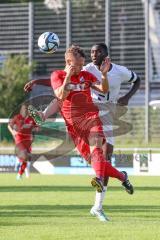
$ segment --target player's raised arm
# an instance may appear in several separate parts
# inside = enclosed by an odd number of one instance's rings
[[[109,89],[109,86],[107,77],[107,73],[109,70],[111,62],[109,58],[107,57],[106,57],[100,68],[100,70],[102,74],[102,82],[98,84],[95,84],[91,87],[94,89],[98,91],[103,93],[107,93]]]
[[[54,90],[54,92],[57,98],[61,100],[63,100],[69,95],[70,91],[68,88],[68,85],[71,81],[71,76],[73,75],[75,67],[71,65],[69,66],[68,64],[65,69],[66,75],[62,84],[60,83],[61,85]],[[52,76],[52,78],[54,78],[58,77],[57,75],[56,77],[54,73]],[[61,79],[57,79],[57,81],[55,82],[57,82]]]
[[[36,79],[29,81],[26,85],[25,83],[24,90],[26,92],[27,92],[31,91],[34,85],[38,85],[51,86],[50,78],[46,78],[48,79]]]

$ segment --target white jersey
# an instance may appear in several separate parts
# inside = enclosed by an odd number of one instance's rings
[[[99,110],[99,116],[102,122],[103,131],[105,136],[106,136],[106,141],[112,145],[114,145],[113,129],[112,122],[113,122],[112,117],[110,113],[112,111],[114,111],[117,101],[118,100],[121,86],[122,83],[132,83],[136,81],[137,77],[136,73],[133,72],[127,69],[126,67],[122,66],[112,63],[112,67],[110,71],[107,74],[108,81],[109,83],[109,92],[106,94],[99,93],[99,92],[91,88],[91,92],[92,98],[96,105],[98,106]],[[83,70],[87,71],[91,73],[96,76],[100,83],[102,81],[101,79],[102,75],[100,71],[97,66],[92,63],[90,63],[85,66],[84,66]],[[105,111],[103,110],[104,106],[103,104],[99,104],[103,101],[104,102],[108,102],[109,104],[106,103],[106,107]]]
[[[112,67],[110,71],[107,74],[107,76],[109,84],[109,92],[106,94],[99,93],[99,92],[93,89],[91,89],[91,92],[93,100],[98,101],[96,100],[102,101],[106,101],[114,103],[116,103],[118,99],[120,91],[121,85],[123,83],[132,83],[136,81],[137,77],[136,73],[127,69],[126,67],[122,66],[112,63]],[[101,73],[98,68],[97,66],[92,63],[90,63],[85,66],[84,66],[83,70],[87,71],[91,73],[96,76],[99,81],[101,82]]]

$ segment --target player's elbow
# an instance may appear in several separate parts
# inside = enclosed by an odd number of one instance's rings
[[[60,93],[56,94],[57,99],[62,100],[60,101],[64,101],[67,96],[65,96],[67,95],[63,93]]]
[[[63,95],[62,94],[62,93],[59,88],[55,90],[54,89],[54,94],[57,99],[62,100]]]
[[[101,92],[105,94],[108,93],[109,89],[108,86],[104,86],[106,87],[102,87],[101,91],[103,91]]]
[[[104,89],[103,93],[105,94],[108,93],[108,88]]]
[[[59,100],[64,101],[66,97],[62,95],[61,95],[57,97]]]

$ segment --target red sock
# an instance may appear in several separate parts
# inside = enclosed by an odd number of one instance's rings
[[[27,165],[27,162],[22,162],[22,165],[21,165],[18,173],[21,175],[23,174]]]
[[[97,148],[97,146],[93,151],[91,155],[91,162],[92,166],[95,171],[97,177],[101,178],[105,178],[106,177],[105,174],[105,169],[106,161],[103,156],[103,152],[101,148]]]
[[[97,148],[97,146],[93,151],[91,155],[91,157],[92,165],[96,173],[97,177],[104,177],[102,178],[111,177],[116,178],[123,182],[125,179],[125,178],[124,174],[119,171],[115,168],[111,166],[111,165],[105,158],[103,154],[103,152],[101,148]]]
[[[125,181],[125,175],[121,172],[119,171],[110,164],[110,162],[106,161],[105,172],[105,174],[106,178],[108,175],[110,177],[119,179],[122,183],[123,182]]]

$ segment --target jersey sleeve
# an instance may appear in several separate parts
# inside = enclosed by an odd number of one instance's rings
[[[83,70],[82,68],[83,71],[88,71],[89,67],[87,65],[83,66]]]
[[[61,72],[59,71],[54,71],[51,75],[51,85],[53,89],[54,90],[55,90],[60,87],[63,83],[64,79],[62,76]]]
[[[125,67],[120,66],[122,67],[120,68],[121,78],[121,82],[126,83],[134,83],[137,79],[137,74],[134,72]]]

